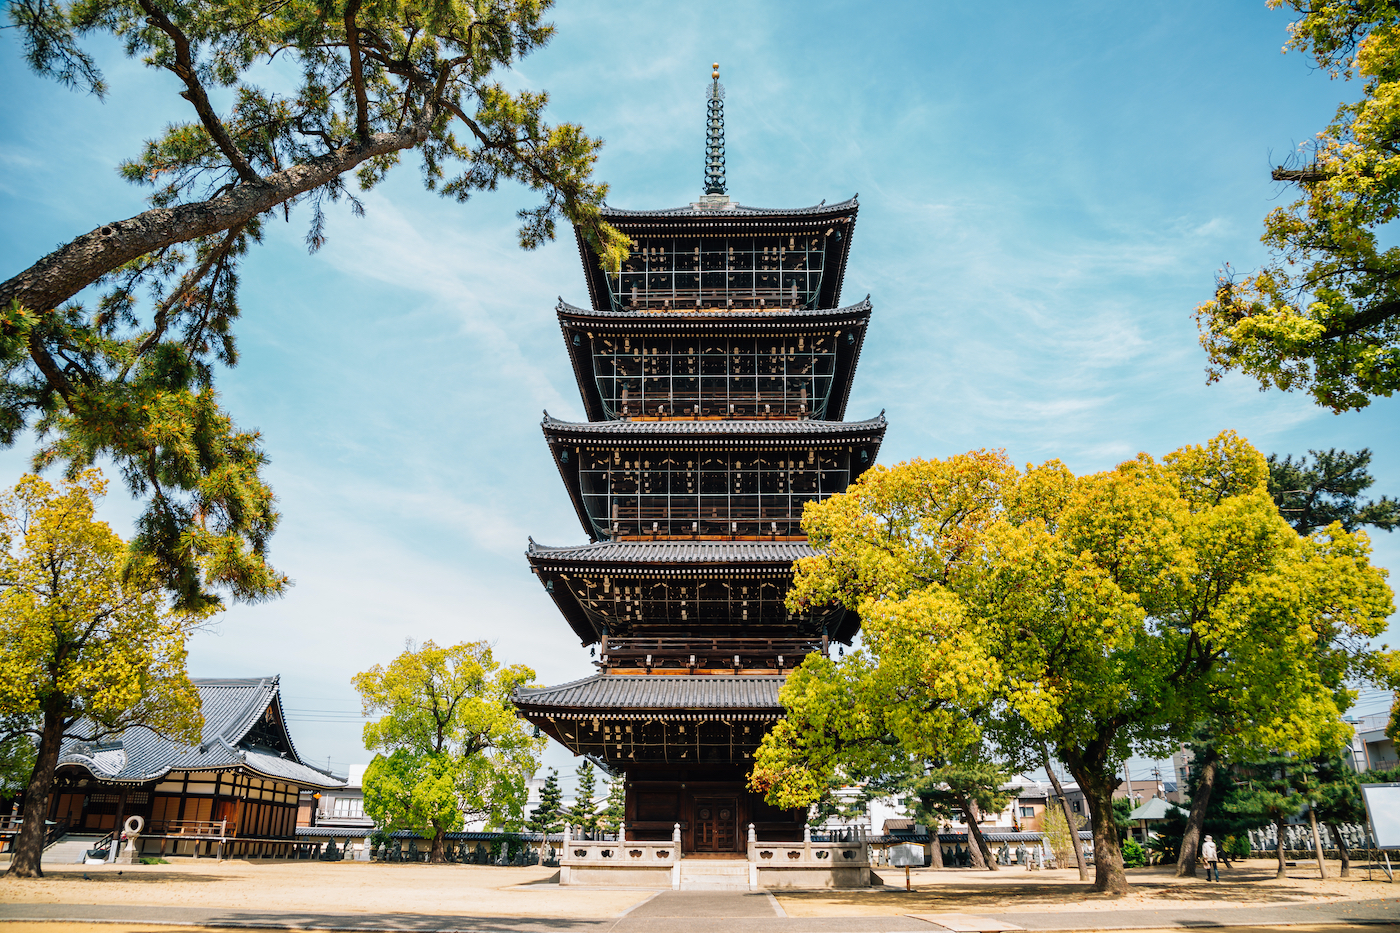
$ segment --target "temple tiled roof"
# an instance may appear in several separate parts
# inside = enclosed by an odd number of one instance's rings
[[[542,425],[547,435],[615,438],[619,437],[650,438],[666,436],[690,438],[719,437],[776,437],[787,438],[820,437],[836,438],[865,435],[882,436],[888,423],[883,411],[873,419],[847,422],[807,420],[760,420],[738,419],[645,421],[569,422],[553,418],[545,411]]]
[[[778,675],[757,676],[697,675],[599,675],[552,687],[515,690],[514,701],[532,711],[546,712],[551,709],[600,711],[609,709],[658,711],[761,710],[781,711],[778,693],[786,678]]]
[[[530,539],[526,555],[533,560],[573,561],[588,562],[707,564],[774,562],[789,565],[797,560],[815,555],[815,550],[806,541],[607,541],[585,545],[556,547],[539,544]]]
[[[683,322],[688,325],[717,325],[736,320],[771,322],[777,324],[798,322],[814,318],[838,317],[870,312],[873,307],[868,294],[864,300],[856,304],[834,309],[779,308],[767,309],[727,309],[648,311],[616,311],[608,309],[599,310],[580,308],[559,298],[556,308],[559,318],[597,318],[610,320]]]
[[[100,780],[127,783],[143,783],[160,778],[172,770],[214,770],[241,766],[267,777],[317,787],[340,787],[344,782],[301,763],[284,724],[278,676],[261,678],[193,680],[201,700],[204,723],[201,743],[192,747],[176,743],[145,728],[135,728],[95,744],[66,739],[60,754],[59,766],[81,766]],[[281,749],[272,749],[245,742],[249,733],[270,707],[274,707]]]
[[[767,217],[793,217],[845,213],[855,210],[858,206],[858,194],[845,201],[832,204],[823,203],[805,208],[785,209],[762,208],[743,205],[733,202],[716,207],[691,204],[675,208],[655,210],[632,210],[603,206],[600,211],[603,218],[616,220],[691,217],[721,218],[730,217],[762,218]]]

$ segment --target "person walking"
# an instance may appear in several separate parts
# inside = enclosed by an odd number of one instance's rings
[[[1219,882],[1217,849],[1212,836],[1206,835],[1200,850],[1201,858],[1206,862],[1206,880]]]

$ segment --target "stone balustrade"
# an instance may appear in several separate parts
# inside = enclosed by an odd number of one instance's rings
[[[626,872],[626,883],[639,885],[656,884],[675,885],[681,856],[680,827],[676,823],[672,840],[639,842],[622,840],[602,841],[572,839],[569,827],[565,826],[563,842],[560,851],[560,884],[618,883],[618,872]]]

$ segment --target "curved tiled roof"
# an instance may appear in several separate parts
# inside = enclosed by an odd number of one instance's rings
[[[603,674],[552,687],[516,689],[514,701],[525,707],[598,710],[620,708],[632,712],[639,710],[782,710],[777,694],[787,678],[780,676],[678,675],[609,675]]]
[[[709,420],[635,421],[570,422],[553,418],[545,410],[542,426],[547,434],[561,434],[648,438],[660,436],[695,437],[723,436],[728,437],[768,436],[787,437],[837,437],[866,434],[883,434],[888,422],[883,411],[873,419],[848,422],[805,420],[760,420],[738,419]]]
[[[613,321],[629,320],[644,321],[675,321],[699,325],[720,324],[733,320],[760,320],[773,323],[802,322],[808,319],[847,316],[872,311],[871,297],[867,295],[864,300],[856,304],[832,309],[793,309],[789,308],[759,309],[726,309],[647,311],[622,311],[585,309],[572,305],[560,297],[555,309],[560,318],[598,318]]]
[[[805,541],[750,542],[746,541],[607,541],[585,545],[555,547],[538,544],[531,537],[526,555],[533,560],[584,561],[590,562],[708,564],[772,562],[789,565],[799,559],[815,555],[816,551]]]
[[[200,745],[181,745],[142,727],[133,727],[116,737],[94,745],[73,739],[65,740],[58,764],[82,767],[101,780],[128,783],[143,783],[160,778],[172,770],[212,770],[242,766],[270,778],[322,787],[341,786],[340,781],[301,763],[287,730],[281,708],[279,676],[259,678],[192,680],[200,696],[204,722]],[[281,730],[278,739],[285,747],[279,750],[244,743],[249,733],[272,705],[276,707],[275,719]]]
[[[747,206],[733,202],[717,207],[699,207],[694,204],[669,209],[651,210],[630,210],[603,205],[600,212],[604,218],[636,219],[684,217],[725,217],[730,216],[753,217],[793,217],[847,212],[858,207],[858,194],[847,200],[829,205],[824,202],[810,207],[790,209],[776,209]]]

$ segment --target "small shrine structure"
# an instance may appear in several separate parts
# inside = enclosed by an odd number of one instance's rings
[[[293,745],[281,704],[279,676],[243,679],[194,679],[205,717],[201,743],[189,747],[144,728],[134,728],[100,743],[64,741],[49,802],[49,818],[75,834],[120,833],[132,817],[140,817],[136,856],[286,857],[294,853],[299,795],[303,789],[317,791],[344,786],[345,782],[302,761]]]

